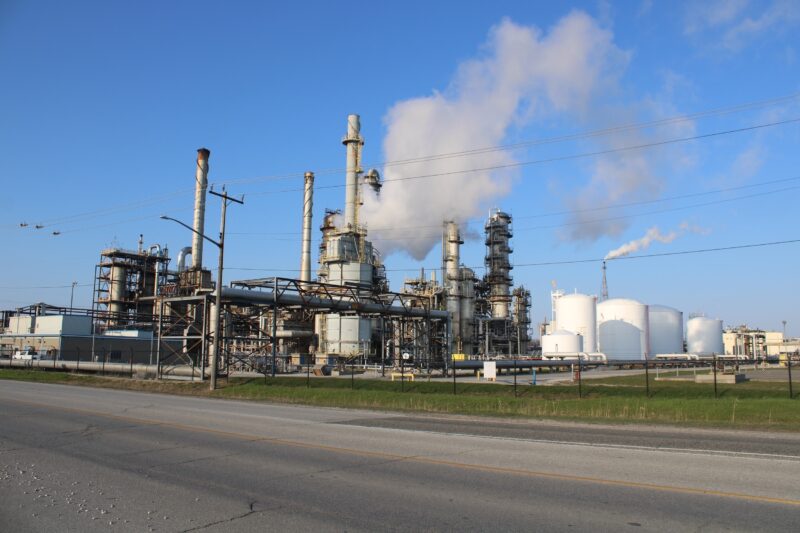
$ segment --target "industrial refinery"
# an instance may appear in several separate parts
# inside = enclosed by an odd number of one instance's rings
[[[528,355],[530,346],[531,293],[522,286],[513,286],[511,259],[512,216],[496,208],[485,223],[486,275],[481,278],[460,262],[461,233],[457,221],[443,220],[440,282],[435,271],[405,281],[399,293],[390,290],[380,253],[374,246],[359,215],[365,187],[379,194],[382,180],[377,170],[364,171],[361,166],[363,141],[359,115],[349,115],[343,143],[346,155],[344,208],[327,209],[320,225],[321,238],[316,279],[311,279],[314,173],[305,173],[302,209],[302,241],[299,278],[240,279],[221,284],[223,269],[222,252],[215,277],[204,262],[204,240],[223,250],[225,208],[232,197],[208,190],[209,149],[197,150],[192,227],[165,216],[191,230],[191,246],[181,247],[173,264],[167,245],[147,245],[140,236],[138,250],[103,249],[95,268],[93,308],[79,311],[38,304],[3,313],[2,354],[7,357],[24,352],[45,359],[91,363],[127,360],[142,366],[156,365],[160,374],[216,375],[207,369],[288,372],[300,365],[406,365],[429,370],[446,369],[454,357],[484,359]],[[209,192],[223,198],[223,231],[219,243],[206,235],[206,197]]]
[[[39,304],[4,312],[0,351],[4,357],[26,356],[70,362],[89,370],[93,364],[124,361],[141,366],[145,375],[180,375],[215,379],[218,371],[292,372],[303,366],[407,366],[427,371],[447,371],[455,361],[505,359],[579,360],[589,362],[626,361],[672,358],[699,358],[725,355],[722,320],[690,315],[685,328],[683,312],[663,305],[649,305],[627,298],[609,298],[603,261],[602,297],[552,290],[552,317],[540,326],[541,348],[534,347],[531,336],[532,293],[521,285],[513,285],[512,215],[494,208],[484,223],[484,276],[461,263],[462,229],[456,220],[441,221],[441,268],[406,279],[398,292],[390,289],[382,256],[369,237],[368,228],[360,216],[365,191],[379,196],[383,182],[377,169],[362,169],[363,140],[359,115],[349,115],[343,140],[346,156],[344,207],[327,207],[321,221],[316,276],[312,277],[312,251],[314,172],[306,172],[298,217],[302,223],[299,279],[276,277],[222,281],[225,219],[228,203],[243,201],[209,189],[209,149],[197,150],[192,226],[163,215],[191,231],[191,246],[180,247],[174,264],[167,245],[148,244],[140,237],[137,250],[110,248],[101,251],[95,269],[92,309],[65,309]],[[219,242],[206,236],[206,200],[209,193],[222,198],[222,229]],[[743,333],[730,354],[751,356],[767,343]],[[204,246],[210,242],[220,250],[216,277],[204,262]],[[779,349],[786,340],[770,337],[770,342]]]

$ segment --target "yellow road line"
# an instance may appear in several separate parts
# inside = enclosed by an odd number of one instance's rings
[[[7,401],[39,408],[47,408],[87,415],[157,427],[162,427],[217,435],[247,442],[267,442],[272,444],[309,449],[395,461],[401,461],[448,467],[492,473],[551,479],[566,481],[572,481],[685,494],[700,495],[738,499],[756,502],[800,506],[800,500],[779,498],[732,492],[705,489],[600,478],[557,473],[516,469],[456,462],[419,456],[410,456],[331,446],[227,431],[171,422],[157,422],[129,416],[112,414],[83,409],[58,406],[21,400],[13,399]]]

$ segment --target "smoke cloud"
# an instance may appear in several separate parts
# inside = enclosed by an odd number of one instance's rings
[[[642,238],[636,239],[624,244],[618,248],[611,251],[603,259],[608,260],[626,256],[632,253],[642,250],[646,250],[654,242],[669,243],[673,241],[678,237],[678,233],[674,231],[667,234],[661,234],[657,227],[651,227]]]
[[[546,33],[535,27],[525,27],[506,19],[491,30],[481,57],[463,63],[445,92],[398,102],[385,115],[387,134],[382,145],[386,160],[392,162],[384,168],[385,183],[380,198],[365,192],[365,204],[361,212],[378,247],[385,253],[403,250],[416,259],[423,259],[440,240],[442,220],[447,219],[462,221],[485,213],[501,198],[510,192],[516,174],[514,170],[498,168],[516,162],[512,153],[504,150],[481,151],[458,157],[408,161],[436,154],[450,154],[501,145],[510,128],[528,124],[543,110],[578,114],[586,113],[594,97],[607,82],[614,80],[627,62],[629,56],[613,44],[613,35],[585,13],[576,11],[564,17]]]
[[[665,244],[669,244],[682,235],[688,232],[706,235],[710,232],[707,229],[692,225],[687,222],[682,222],[677,231],[673,230],[666,234],[662,234],[657,227],[653,227],[647,230],[644,236],[633,240],[609,252],[604,259],[609,260],[627,256],[632,253],[648,249],[651,244],[655,242],[659,242]]]

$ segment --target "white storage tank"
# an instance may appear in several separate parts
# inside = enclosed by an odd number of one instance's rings
[[[723,339],[723,325],[722,320],[699,316],[691,318],[687,322],[687,349],[689,354],[703,355],[724,354]]]
[[[541,340],[542,354],[544,356],[554,355],[564,353],[573,354],[583,352],[583,340],[581,336],[573,332],[561,330],[557,330],[550,334],[543,335]]]
[[[597,335],[599,351],[605,354],[608,359],[618,359],[640,360],[648,358],[649,338],[649,329],[648,306],[637,301],[629,299],[609,299],[597,304],[598,335]]]
[[[651,357],[661,354],[676,354],[683,353],[683,312],[670,307],[659,305],[648,305],[649,325],[649,353]]]
[[[583,352],[597,352],[596,331],[597,326],[596,319],[596,297],[583,294],[574,293],[562,296],[555,300],[557,328],[583,336]]]

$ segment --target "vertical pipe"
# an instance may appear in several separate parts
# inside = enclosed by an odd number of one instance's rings
[[[344,229],[355,231],[357,223],[357,217],[356,213],[358,197],[358,176],[359,170],[358,166],[359,152],[362,141],[360,134],[360,115],[352,114],[348,116],[348,122],[347,133],[342,142],[346,147],[347,156],[346,161],[346,193],[345,206]]]
[[[194,208],[194,218],[193,225],[194,231],[192,243],[192,268],[198,270],[202,268],[203,242],[204,224],[206,193],[208,178],[209,159],[210,151],[205,148],[200,148],[197,152],[195,201]]]
[[[306,172],[304,177],[305,181],[304,194],[302,234],[301,264],[300,279],[303,281],[311,281],[311,242],[313,199],[314,172]]]

